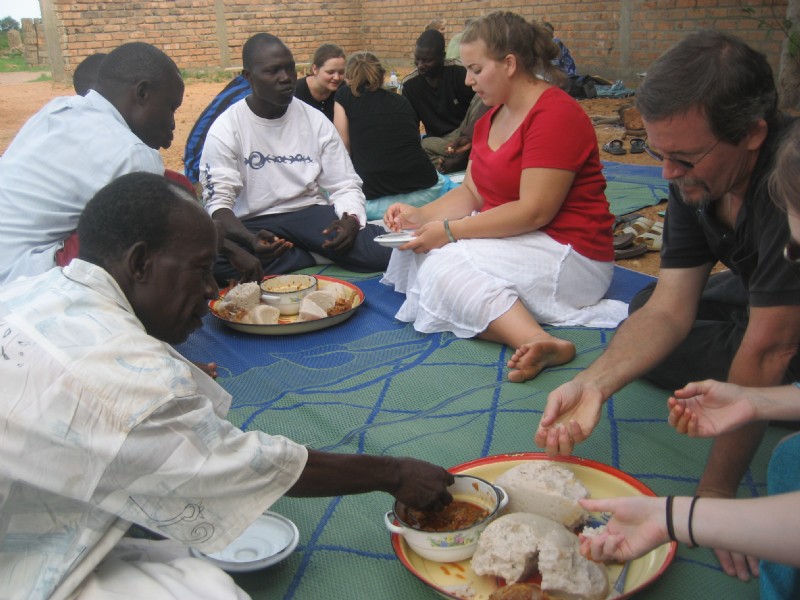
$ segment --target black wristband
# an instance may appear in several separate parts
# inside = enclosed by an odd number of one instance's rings
[[[666,524],[668,536],[671,541],[676,542],[678,541],[675,535],[673,525],[673,506],[674,496],[668,496],[666,500]]]
[[[688,518],[688,535],[691,546],[689,547],[693,548],[698,545],[695,540],[693,534],[693,530],[692,526],[693,522],[693,514],[696,504],[700,496],[694,496],[691,502]]]

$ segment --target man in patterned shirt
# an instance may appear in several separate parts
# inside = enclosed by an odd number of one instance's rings
[[[0,590],[5,598],[165,598],[238,599],[247,597],[222,570],[188,554],[189,545],[205,553],[222,550],[281,496],[327,496],[382,490],[415,507],[440,509],[452,499],[446,488],[453,478],[444,469],[411,458],[323,453],[260,431],[243,432],[224,419],[232,401],[230,395],[172,348],[200,326],[209,302],[219,291],[210,271],[218,251],[215,226],[189,192],[158,174],[134,173],[119,178],[97,192],[79,220],[80,254],[69,266],[9,284],[0,293],[0,376],[5,390],[0,399],[0,465]],[[122,538],[133,523],[170,538],[159,541]]]

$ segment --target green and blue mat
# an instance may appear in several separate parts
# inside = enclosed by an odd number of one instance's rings
[[[348,321],[329,329],[291,336],[262,336],[233,331],[212,317],[178,349],[191,360],[218,362],[221,385],[235,397],[228,419],[244,429],[281,434],[316,449],[337,452],[411,456],[449,467],[488,455],[540,451],[532,441],[548,393],[588,365],[602,352],[613,335],[612,329],[553,328],[549,331],[576,344],[579,354],[570,364],[546,370],[530,383],[508,383],[506,363],[512,350],[489,342],[459,339],[448,333],[424,335],[393,318],[404,297],[378,282],[380,277],[359,275],[328,266],[311,270],[351,281],[363,290],[367,300]],[[438,594],[411,575],[396,558],[382,518],[393,502],[388,494],[374,493],[356,496],[312,499],[283,498],[271,509],[292,519],[300,529],[300,545],[285,561],[259,572],[235,575],[238,583],[257,600],[317,600],[335,598],[398,600],[439,598]],[[603,418],[591,438],[577,447],[576,455],[611,465],[642,481],[659,495],[691,495],[702,472],[710,442],[680,436],[666,423],[668,391],[638,380],[614,395],[605,406]],[[758,598],[758,583],[743,584],[723,574],[711,550],[680,547],[676,558],[664,575],[638,597],[657,600],[683,598]],[[766,466],[772,446],[787,432],[772,428],[740,487],[740,496],[763,495],[766,490]],[[618,267],[608,297],[627,300],[652,278]]]

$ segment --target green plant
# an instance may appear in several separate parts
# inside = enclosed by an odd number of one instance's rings
[[[20,30],[20,24],[16,20],[9,16],[0,19],[0,31],[5,32],[9,30]]]
[[[3,52],[0,56],[0,72],[13,72],[30,70],[23,55],[17,54],[8,55]]]
[[[756,15],[756,10],[751,6],[746,6],[741,9],[747,18],[754,20],[758,23],[758,27],[775,31],[780,31],[788,41],[788,47],[789,55],[794,59],[800,59],[800,31],[794,28],[794,24],[791,19],[777,15],[775,12],[775,5],[770,5],[771,16],[767,18]]]

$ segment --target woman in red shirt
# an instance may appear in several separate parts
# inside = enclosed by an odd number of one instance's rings
[[[391,230],[415,229],[415,238],[394,252],[383,281],[408,296],[396,317],[426,333],[449,331],[460,337],[476,337],[505,344],[517,350],[509,362],[511,382],[533,378],[544,368],[569,362],[575,356],[575,345],[546,333],[539,324],[615,327],[627,314],[624,303],[602,299],[613,276],[613,219],[604,194],[605,184],[592,122],[573,98],[548,82],[560,79],[549,63],[557,51],[547,31],[511,12],[494,12],[466,27],[460,44],[462,62],[467,69],[466,81],[491,109],[475,126],[471,158],[463,185],[420,209],[396,203],[386,211],[384,222]]]

